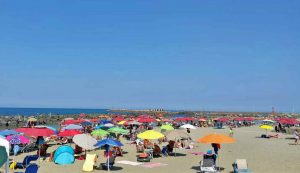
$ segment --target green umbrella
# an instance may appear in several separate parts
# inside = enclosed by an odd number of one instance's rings
[[[108,132],[118,134],[127,134],[130,132],[128,130],[118,127],[113,127],[109,129],[108,128]]]
[[[109,134],[107,131],[100,129],[96,130],[95,130],[90,134],[93,136],[98,137],[101,136],[99,137],[105,136]]]
[[[161,128],[161,130],[166,130],[167,131],[174,130],[174,128],[169,124],[165,124],[167,125],[163,125],[159,128]]]
[[[8,158],[7,151],[6,153],[6,148],[4,146],[0,146],[0,169],[2,167],[5,162],[6,164],[6,162]]]

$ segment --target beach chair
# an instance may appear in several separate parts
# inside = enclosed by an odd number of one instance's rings
[[[86,159],[83,165],[83,171],[88,172],[89,172],[93,171],[95,162],[96,160],[96,154],[87,154],[86,157]]]
[[[24,158],[22,163],[20,163],[20,162],[16,164],[16,168],[23,169],[24,169],[29,165],[31,161],[35,161],[38,160],[38,156],[36,155],[29,155]]]
[[[216,168],[215,161],[213,158],[205,158],[201,161],[200,162],[200,172],[203,173],[216,173],[218,172]]]
[[[38,171],[38,165],[34,164],[31,164],[26,168],[25,173],[37,173]],[[14,172],[17,173],[24,173],[22,172]]]
[[[251,173],[251,172],[248,168],[248,167],[246,159],[236,159],[236,160],[233,164],[234,173]]]
[[[25,146],[21,149],[21,153],[25,153],[34,151],[38,149],[38,148],[35,143],[30,143],[32,144],[29,144]]]
[[[117,157],[113,156],[112,157],[108,157],[110,158],[105,162],[107,163],[101,163],[102,169],[105,170],[112,169],[115,163],[115,158]]]

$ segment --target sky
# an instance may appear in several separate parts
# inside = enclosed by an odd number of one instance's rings
[[[195,110],[252,111],[270,111],[273,105],[276,111],[285,112],[300,111],[300,31],[300,1],[285,1],[279,0],[225,1],[193,0],[187,1],[167,0],[163,1],[159,0],[148,1],[138,0],[121,1],[95,0],[84,1],[72,0],[35,1],[31,0],[19,1],[0,0],[0,107],[114,108],[146,109],[154,108]]]

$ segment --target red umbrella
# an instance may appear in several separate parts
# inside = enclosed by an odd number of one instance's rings
[[[220,118],[216,121],[225,122],[227,122],[231,119],[227,118]]]
[[[32,128],[22,127],[24,128],[19,128],[15,129],[15,131],[26,134],[28,136],[36,136],[34,137],[43,136],[50,136],[55,134],[56,133],[52,130],[48,128]]]
[[[60,132],[59,131],[58,136],[66,137],[67,136],[73,136],[78,134],[82,134],[82,133],[76,130],[66,130],[62,132]]]
[[[238,117],[233,119],[235,121],[244,121],[246,119],[242,117]]]
[[[181,118],[176,118],[175,121],[192,121],[197,120],[195,118],[191,117],[179,117]]]
[[[199,121],[205,122],[207,120],[204,118],[199,118]]]
[[[157,120],[153,118],[140,118],[139,117],[138,122],[142,123],[146,123],[157,122]]]
[[[164,118],[160,121],[167,122],[172,122],[172,120],[165,118]]]
[[[119,122],[124,120],[124,117],[119,116],[117,117],[116,117],[112,120],[115,122]]]
[[[91,119],[90,122],[99,122],[99,119],[95,118],[93,119]]]
[[[82,113],[78,116],[83,117],[86,115],[83,113]]]
[[[244,120],[247,121],[254,121],[256,119],[252,117],[245,117]]]

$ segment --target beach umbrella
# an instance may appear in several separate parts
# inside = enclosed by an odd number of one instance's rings
[[[83,113],[82,113],[78,116],[83,117],[86,115]]]
[[[166,135],[168,139],[176,139],[174,140],[179,139],[191,139],[190,135],[185,132],[186,131],[178,130],[172,130],[174,131],[169,131],[164,134]]]
[[[104,140],[99,141],[94,145],[95,147],[110,146],[120,147],[124,145],[120,142],[119,141],[108,138],[106,139],[102,139]],[[108,172],[109,170],[109,154],[107,155],[108,157],[107,162],[108,168]],[[106,149],[108,152],[109,148],[109,147],[107,147]]]
[[[103,125],[105,126],[103,127],[113,127],[115,125],[111,123],[107,123]]]
[[[120,142],[116,140],[109,138],[106,139],[104,139],[97,142],[94,146],[97,147],[101,147],[105,145],[120,147],[124,145]]]
[[[225,122],[223,123],[230,121],[230,119],[228,118],[220,118],[218,119],[217,120],[217,121],[221,122]]]
[[[5,163],[6,163],[8,159],[8,154],[5,147],[4,146],[0,146],[0,169],[4,164]]]
[[[94,119],[90,119],[90,122],[96,123],[94,122],[99,122],[99,119],[95,118]]]
[[[221,134],[210,134],[208,135],[207,135],[197,140],[199,143],[203,143],[207,144],[212,143],[219,143],[217,144],[226,143],[234,143],[235,141],[235,139],[225,135]]]
[[[29,117],[27,121],[28,122],[36,122],[37,120],[37,119],[33,117]]]
[[[36,137],[41,136],[49,136],[54,135],[54,131],[47,128],[33,128],[21,127],[23,128],[19,128],[15,129],[15,131],[26,134],[28,136],[32,136]]]
[[[68,125],[62,129],[66,130],[80,130],[84,128],[80,125],[70,124]]]
[[[166,135],[164,135],[161,133],[154,130],[148,130],[146,131],[141,133],[137,135],[138,138],[145,139],[149,139],[149,140],[162,138]]]
[[[148,123],[157,122],[157,120],[153,118],[140,118],[139,117],[138,122],[143,123]]]
[[[124,117],[120,116],[116,117],[112,120],[115,122],[119,122],[124,120]]]
[[[73,137],[73,142],[82,148],[86,150],[92,150],[96,148],[95,146],[94,146],[97,142],[98,141],[89,135],[85,134],[78,134]]]
[[[275,123],[275,121],[268,119],[264,119],[263,122],[266,123]]]
[[[273,130],[273,127],[269,125],[262,125],[258,127],[265,130]]]
[[[204,118],[199,118],[199,121],[204,122],[206,122],[206,119]]]
[[[8,129],[0,131],[0,135],[3,136],[15,135],[19,133],[14,130],[6,130]]]
[[[6,170],[5,172],[8,172],[9,170],[9,156],[10,146],[9,141],[5,140],[7,139],[0,138],[0,147],[2,147],[1,151],[2,149],[2,152],[0,154],[0,160],[4,159],[3,160],[1,163],[3,163],[0,166],[1,168],[2,166],[6,161],[5,171]],[[3,151],[3,147],[4,149],[6,151]]]
[[[73,136],[79,134],[80,134],[82,133],[76,130],[65,130],[63,131],[58,133],[58,136],[64,137],[68,137]]]
[[[160,128],[163,130],[170,131],[170,130],[174,130],[173,126],[168,124],[164,125],[163,124]]]
[[[101,124],[105,124],[109,123],[113,124],[113,122],[105,119],[103,119],[98,122]]]
[[[86,121],[79,123],[83,126],[90,126],[94,125],[90,122]]]
[[[126,121],[125,122],[124,120],[119,122],[116,124],[120,125],[123,125]]]
[[[38,128],[47,128],[54,131],[56,135],[57,133],[58,135],[58,131],[55,127],[49,126],[44,126],[41,125],[37,126],[34,127]]]
[[[185,129],[196,129],[196,127],[190,124],[185,124],[181,126],[180,127],[180,128]]]
[[[30,142],[30,140],[24,136],[22,135],[9,135],[11,136],[7,136],[6,138],[9,142],[11,144],[15,144],[13,145],[18,144],[29,144]]]
[[[102,124],[99,125],[94,128],[94,129],[98,130],[99,129],[108,130],[109,128],[110,127],[106,127]]]
[[[100,129],[92,131],[91,135],[96,137],[101,136],[99,137],[105,136],[109,134],[107,131]]]
[[[128,130],[118,127],[115,127],[108,129],[108,132],[118,134],[127,134],[130,132]]]
[[[139,125],[143,124],[139,122],[134,120],[135,121],[128,121],[123,124],[125,125]]]

